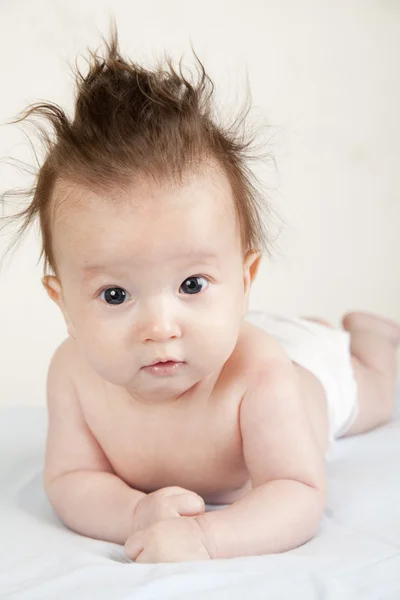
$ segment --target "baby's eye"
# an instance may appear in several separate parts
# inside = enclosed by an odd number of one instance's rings
[[[182,284],[180,289],[186,294],[196,294],[200,292],[209,282],[203,277],[194,276],[185,280]],[[203,287],[201,286],[203,281]]]
[[[117,287],[111,287],[102,291],[99,296],[108,304],[113,305],[119,305],[123,303],[128,299],[129,295],[123,288]]]

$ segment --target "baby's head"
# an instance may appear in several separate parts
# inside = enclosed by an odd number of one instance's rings
[[[155,70],[147,70],[121,58],[115,32],[104,60],[92,54],[88,75],[77,75],[78,88],[74,118],[70,121],[61,109],[52,104],[36,105],[24,113],[47,117],[55,129],[55,139],[48,142],[48,153],[38,174],[31,205],[21,215],[24,229],[37,216],[40,222],[45,270],[43,282],[50,296],[62,310],[71,337],[75,338],[81,353],[102,378],[144,399],[154,399],[160,395],[175,397],[221,370],[234,349],[247,308],[249,291],[257,270],[262,250],[268,248],[262,220],[260,198],[245,164],[247,145],[233,130],[218,126],[212,119],[212,84],[201,65],[197,82],[190,82],[168,62]],[[171,377],[157,377],[141,368],[157,360],[167,359],[185,362]]]

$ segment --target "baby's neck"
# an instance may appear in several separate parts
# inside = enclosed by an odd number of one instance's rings
[[[135,392],[131,392],[129,389],[125,389],[129,403],[139,406],[162,409],[163,408],[172,408],[176,409],[181,407],[186,409],[194,405],[206,404],[212,395],[215,387],[220,377],[222,368],[217,371],[210,374],[203,379],[196,382],[191,386],[178,394],[171,394],[159,392],[158,391],[153,394],[140,395]]]

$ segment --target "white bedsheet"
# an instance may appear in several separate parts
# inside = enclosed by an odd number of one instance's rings
[[[195,563],[141,565],[128,562],[120,546],[85,538],[69,531],[60,523],[50,508],[41,487],[46,420],[45,409],[28,408],[3,411],[0,415],[0,598],[24,600],[86,600],[159,599],[168,600],[225,599],[315,599],[334,600],[363,599],[373,600],[400,599],[400,423],[399,398],[397,415],[391,423],[369,434],[339,441],[327,464],[329,487],[328,505],[318,535],[304,546],[286,554]]]

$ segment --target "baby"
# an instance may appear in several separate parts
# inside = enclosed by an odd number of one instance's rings
[[[317,531],[326,501],[325,454],[332,439],[365,431],[387,422],[392,412],[396,374],[396,349],[400,341],[400,326],[384,318],[361,312],[346,314],[341,331],[315,319],[295,318],[248,312],[249,293],[267,242],[258,195],[245,165],[247,145],[233,130],[216,124],[211,116],[212,83],[200,65],[198,82],[189,81],[169,63],[149,71],[121,57],[115,30],[103,60],[92,53],[87,76],[78,71],[76,107],[73,121],[55,104],[34,105],[21,117],[42,116],[54,126],[55,134],[37,178],[32,204],[21,214],[24,228],[38,216],[42,232],[46,290],[62,311],[69,334],[53,355],[48,374],[49,425],[44,480],[47,497],[64,524],[80,534],[125,545],[127,556],[140,563],[203,560],[282,552],[306,543]],[[205,504],[228,505],[219,510],[205,512]]]

